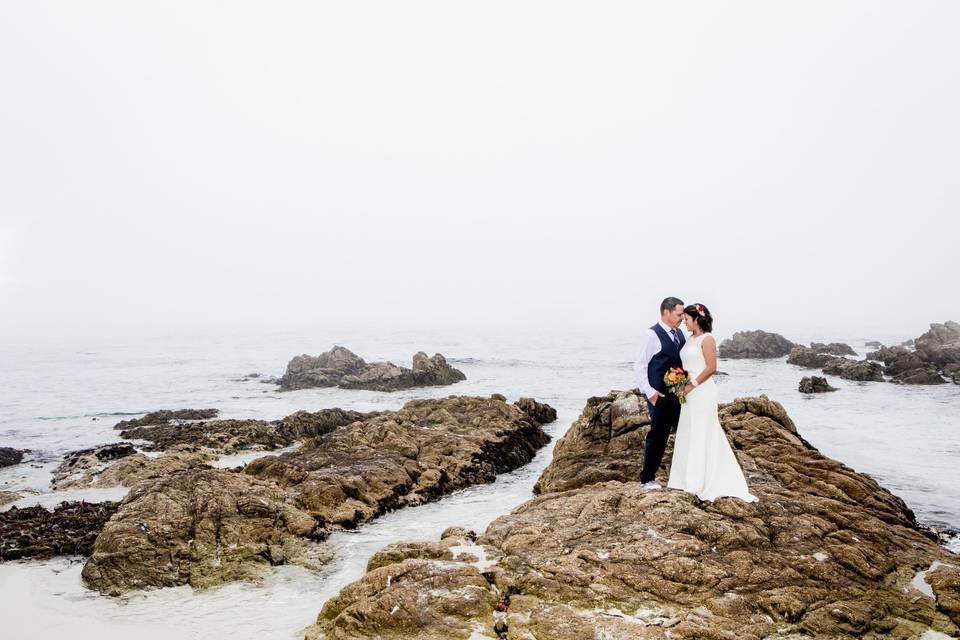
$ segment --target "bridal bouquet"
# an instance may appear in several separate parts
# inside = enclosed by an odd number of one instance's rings
[[[664,375],[664,380],[669,392],[678,395],[681,404],[685,403],[685,397],[679,394],[679,390],[683,388],[688,382],[688,375],[686,371],[679,367],[672,367]]]

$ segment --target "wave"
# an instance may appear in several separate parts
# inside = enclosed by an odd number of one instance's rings
[[[467,358],[447,358],[448,363],[456,364],[479,365],[490,365],[511,367],[532,366],[541,366],[545,363],[535,361],[504,358]]]
[[[147,411],[135,411],[133,412],[106,412],[89,414],[58,416],[40,416],[34,419],[44,421],[73,419],[110,417],[119,416],[128,416],[143,415],[147,413]]]

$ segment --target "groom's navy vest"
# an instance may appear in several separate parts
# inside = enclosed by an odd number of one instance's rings
[[[664,378],[665,373],[672,367],[682,367],[682,362],[680,356],[680,350],[686,342],[682,332],[680,332],[680,347],[678,348],[670,335],[658,323],[651,327],[660,340],[661,346],[660,352],[653,356],[648,363],[648,379],[651,386],[656,390],[664,394],[668,393]]]

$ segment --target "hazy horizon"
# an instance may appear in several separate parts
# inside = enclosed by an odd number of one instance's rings
[[[214,3],[30,2],[0,7],[0,311],[0,333],[6,339],[110,337],[201,331],[298,330],[357,326],[372,330],[633,332],[655,321],[660,299],[669,294],[712,307],[720,334],[756,328],[803,336],[917,336],[933,322],[960,320],[960,301],[948,279],[956,262],[960,176],[960,3],[812,2],[790,5],[756,3],[491,3],[467,6],[432,2],[230,4],[225,11]]]

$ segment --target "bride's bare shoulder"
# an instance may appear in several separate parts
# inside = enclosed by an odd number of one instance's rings
[[[706,353],[708,351],[717,352],[717,345],[716,340],[712,334],[707,333],[703,335],[701,343],[702,350]]]

